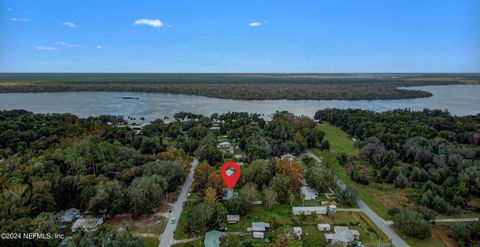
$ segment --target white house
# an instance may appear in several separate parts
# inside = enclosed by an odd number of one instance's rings
[[[80,228],[85,231],[87,232],[90,231],[95,231],[99,225],[103,224],[103,218],[83,218],[76,220],[71,229],[73,233],[74,232],[75,232]]]
[[[253,232],[253,238],[258,239],[263,239],[264,237],[264,232]]]
[[[228,148],[232,145],[231,144],[230,142],[222,142],[218,144],[217,147],[220,148]]]
[[[302,214],[309,215],[313,213],[318,214],[326,215],[328,211],[327,207],[325,206],[303,206],[301,207],[292,207],[292,213],[295,215],[300,215]]]
[[[330,225],[331,224],[317,224],[317,229],[322,232],[329,232],[331,230]]]
[[[347,246],[350,243],[355,240],[359,240],[360,236],[359,232],[356,230],[351,230],[347,227],[339,226],[335,226],[334,229],[335,234],[326,234],[324,235],[326,240],[328,244],[337,245]]]
[[[298,238],[299,239],[301,238],[302,232],[302,228],[300,227],[293,227],[293,231]]]
[[[252,231],[257,232],[266,232],[270,230],[270,225],[269,223],[261,222],[252,222]]]

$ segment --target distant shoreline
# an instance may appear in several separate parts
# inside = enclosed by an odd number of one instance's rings
[[[152,92],[204,96],[212,98],[242,100],[365,100],[388,99],[406,99],[430,97],[431,93],[426,91],[406,89],[404,87],[434,85],[467,84],[480,84],[480,75],[474,74],[18,74],[0,73],[0,93],[31,92],[64,92],[87,91],[140,92]]]

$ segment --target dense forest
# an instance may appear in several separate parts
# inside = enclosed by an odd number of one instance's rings
[[[207,74],[61,74],[28,74],[4,73],[0,76],[0,92],[40,92],[63,91],[131,91],[154,92],[195,95],[217,98],[251,100],[283,99],[298,100],[323,100],[340,99],[344,100],[363,99],[394,99],[428,97],[432,94],[426,91],[401,89],[397,87],[409,86],[451,84],[466,83],[480,83],[480,76],[473,74]]]
[[[191,161],[186,154],[175,149],[166,150],[166,147],[154,132],[145,131],[137,135],[130,128],[114,126],[125,123],[121,118],[104,116],[81,119],[69,114],[40,115],[22,111],[1,111],[0,116],[0,188],[2,192],[0,196],[0,232],[58,232],[59,226],[56,221],[56,212],[74,207],[90,214],[107,217],[122,213],[130,213],[134,216],[151,213],[158,207],[166,192],[174,191],[182,183],[186,169]],[[125,246],[123,242],[138,243],[139,240],[125,233],[116,234],[112,229],[105,229],[79,237],[84,233],[75,233],[73,240],[77,239],[79,246],[88,246],[88,238],[97,241],[104,235],[112,242],[118,237],[118,245],[104,242],[105,246]],[[54,245],[56,239],[44,243],[30,241],[2,242],[2,246],[25,246]]]

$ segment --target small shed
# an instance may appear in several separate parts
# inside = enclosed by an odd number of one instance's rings
[[[231,224],[235,224],[239,222],[240,218],[240,215],[227,215],[227,222]]]
[[[322,232],[329,232],[331,229],[330,224],[317,224],[317,229]]]
[[[264,232],[253,232],[253,238],[258,239],[263,239],[265,235]]]

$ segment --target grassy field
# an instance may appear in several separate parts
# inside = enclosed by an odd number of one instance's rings
[[[325,133],[325,137],[330,143],[331,147],[331,151],[335,153],[344,153],[352,155],[358,155],[359,151],[355,146],[355,143],[349,135],[337,127],[329,124],[319,124],[315,127]]]
[[[123,231],[128,229],[133,235],[144,239],[147,247],[151,247],[158,246],[158,238],[163,232],[165,228],[167,222],[166,218],[158,214],[153,214],[155,215],[144,216],[137,218],[133,218],[128,215],[115,217],[106,221],[111,225],[118,231]]]

